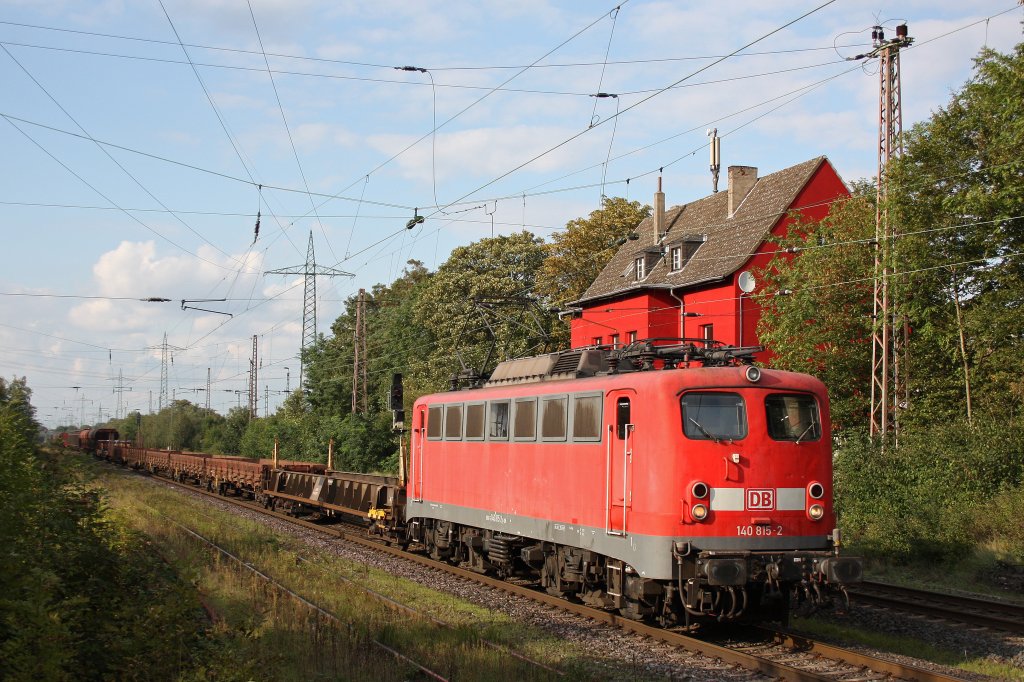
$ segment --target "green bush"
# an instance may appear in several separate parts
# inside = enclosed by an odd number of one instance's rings
[[[1024,487],[1017,486],[1004,489],[983,506],[980,513],[974,518],[972,526],[975,538],[1005,560],[1019,564],[1024,564],[1024,503]]]
[[[849,436],[836,452],[836,497],[841,526],[849,539],[861,551],[899,561],[943,559],[970,552],[982,537],[1001,538],[1020,548],[1019,500],[1006,490],[1019,489],[1024,469],[1024,435],[1021,430],[992,419],[978,419],[972,427],[960,421],[902,433],[897,447],[882,448],[862,434]]]

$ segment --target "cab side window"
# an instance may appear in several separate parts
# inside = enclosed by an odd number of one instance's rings
[[[620,397],[616,402],[616,430],[618,439],[622,439],[626,438],[627,432],[627,425],[632,424],[631,417],[631,403],[629,397]]]
[[[521,398],[515,400],[515,409],[513,433],[514,440],[534,440],[536,437],[536,406],[537,402],[536,398]]]
[[[567,409],[568,397],[564,396],[546,397],[541,400],[541,435],[543,441],[562,441],[566,440],[567,424]]]
[[[445,407],[445,440],[461,440],[462,436],[462,420],[463,408],[461,404],[450,404]]]

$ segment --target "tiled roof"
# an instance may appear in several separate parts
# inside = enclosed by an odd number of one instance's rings
[[[638,239],[625,242],[587,290],[579,302],[653,288],[677,288],[720,279],[733,273],[746,262],[765,239],[770,231],[792,206],[794,200],[820,166],[828,160],[821,156],[758,179],[733,216],[728,216],[728,191],[722,191],[684,205],[665,210],[664,237],[659,244],[655,238],[654,217],[646,218],[637,228]],[[668,249],[698,235],[704,235],[705,241],[681,270],[672,273]],[[637,282],[633,266],[638,257],[666,246],[665,257],[648,257],[645,278]]]

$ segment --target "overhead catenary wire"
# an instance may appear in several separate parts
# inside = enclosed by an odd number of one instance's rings
[[[483,95],[464,107],[427,133],[377,165],[365,175],[372,174],[387,166],[413,148],[429,136],[434,135],[436,131],[446,126],[489,97],[500,88],[517,78],[530,69],[528,65],[505,80],[495,88],[491,88]],[[533,64],[539,63],[590,29],[604,18],[603,14],[585,26],[534,61]],[[357,179],[341,190],[338,194],[346,191],[358,181]],[[434,213],[438,213],[452,205],[448,204],[443,207],[437,207]],[[623,0],[618,6],[623,6],[631,0]],[[325,205],[330,199],[326,199],[319,206]]]
[[[1007,218],[1002,218],[991,221],[980,221],[973,223],[968,223],[927,229],[904,234],[903,236],[909,236],[959,228],[986,225],[1007,220],[1016,220],[1024,218],[1024,216],[1014,216]],[[821,245],[809,245],[800,249],[805,250],[828,248],[844,245],[859,244],[868,244],[872,240],[866,239],[851,240],[832,242]],[[919,272],[923,272],[944,267],[950,267],[950,263],[911,271],[903,271],[901,275],[913,274]],[[869,276],[856,280],[852,280],[845,282],[832,283],[826,286],[841,286],[853,283],[861,282],[870,280]],[[791,251],[791,249],[782,248],[766,252],[765,253],[769,255]],[[735,296],[729,298],[717,299],[714,301],[704,301],[702,304],[735,300]],[[953,265],[960,265],[979,262],[984,262],[988,259],[979,259],[974,261],[966,261],[962,263],[958,263]],[[114,349],[120,352],[138,352],[140,351],[129,349]],[[1016,253],[1006,254],[1003,257],[1015,257],[1021,255]],[[106,348],[92,344],[86,344],[90,345],[107,352]],[[642,314],[647,314],[652,310],[644,308]],[[730,258],[736,256],[736,254],[728,256],[723,256],[723,258]],[[85,343],[67,339],[62,339],[77,343]],[[245,372],[239,372],[237,376],[241,376]],[[196,346],[192,346],[189,350],[194,350]],[[748,256],[754,254],[738,254]],[[529,293],[529,289],[522,293]],[[482,327],[475,331],[481,331]],[[629,315],[621,316],[622,317],[629,317]],[[655,310],[662,310],[661,307]],[[51,335],[42,334],[46,336],[53,336]],[[245,340],[240,339],[239,343]],[[288,360],[283,360],[279,362],[284,362]],[[9,325],[0,325],[1,326],[11,326]]]
[[[179,216],[169,211],[168,207],[102,145],[98,143],[92,136],[80,123],[28,69],[25,65],[12,54],[4,45],[0,44],[0,47],[8,56],[22,71],[28,77],[71,122],[75,124],[85,137],[92,141],[100,151],[152,199],[171,214],[175,219],[202,241],[210,245],[227,258],[235,260],[233,256],[224,251],[218,246],[207,239]]]
[[[122,207],[110,197],[88,181],[81,175],[62,161],[8,117],[4,116],[7,122],[55,162],[126,216],[164,241],[187,254],[220,269],[229,270],[232,269],[205,258],[166,236],[146,223],[136,216]]]
[[[698,130],[772,101],[783,98],[791,94],[812,89],[849,72],[855,71],[857,67],[841,72],[841,73],[830,76],[815,83],[800,87],[769,99],[693,127],[657,141],[618,155],[610,160],[618,160],[666,142],[693,131]],[[253,183],[238,177],[163,157],[109,142],[94,140],[100,144],[139,154],[199,171],[208,173],[239,182]],[[0,116],[4,116],[12,119],[60,133],[77,136],[75,133],[21,118],[8,115],[0,112]],[[535,196],[540,193],[530,194],[531,190],[591,169],[600,167],[604,164],[599,163],[567,174],[555,179],[546,181],[527,190],[527,196]],[[917,47],[965,29],[980,22],[980,20],[957,28],[935,37],[924,40],[918,41]],[[313,193],[313,195],[332,199],[337,199],[354,202],[363,202],[363,198],[357,199],[336,194]],[[783,73],[791,70],[782,70],[748,76],[736,77],[706,82],[711,83],[724,82],[738,78],[757,77]],[[410,210],[412,206],[404,206],[386,202],[375,202],[365,199],[367,203]],[[268,188],[287,192],[305,193],[304,190],[279,186],[266,185]],[[489,198],[488,202],[497,199],[504,199],[521,196],[523,192]],[[570,187],[554,191],[569,191],[596,186],[596,184]],[[657,167],[664,167],[684,158],[692,153],[691,152],[668,164],[661,164]],[[613,181],[620,183],[643,176],[634,177]],[[308,216],[308,212],[297,216],[286,216],[291,217],[304,218]],[[447,203],[445,207],[458,206],[458,202]],[[800,69],[817,67],[823,65],[813,65],[809,67],[796,67]],[[594,96],[591,94],[579,93],[584,96]],[[1012,10],[1005,10],[994,17]],[[703,82],[687,86],[706,84]],[[648,171],[647,175],[652,174],[654,170]],[[833,62],[832,64],[846,62]]]
[[[612,20],[612,24],[610,28],[608,41],[596,90],[594,105],[590,125],[594,125],[599,97],[603,94],[603,84],[609,56],[620,7],[616,7],[608,13]]]
[[[986,20],[1013,10],[1015,8],[1010,8],[986,18],[970,23],[929,39],[919,41],[917,46],[920,46],[962,30]],[[174,163],[178,163],[181,165],[193,168],[205,172],[212,172],[220,175],[223,177],[239,181],[243,181],[241,179],[236,177],[225,174],[221,174],[194,166],[190,166],[189,164],[184,164],[180,162],[176,162],[156,155],[148,155],[152,158],[157,158]],[[123,149],[137,153],[146,154],[143,152],[139,152],[138,150],[134,150],[107,142],[97,141],[103,144]],[[24,119],[19,119],[16,117],[12,117],[16,120],[20,120],[33,125],[42,125],[37,123],[28,121]],[[59,132],[63,132],[67,134],[74,134],[67,131],[59,131],[59,129],[47,126],[41,126],[53,130],[58,130]],[[288,188],[276,187],[274,188],[285,191],[302,191]],[[615,159],[622,158],[623,155],[619,155]],[[356,201],[355,199],[347,198],[347,200]],[[333,197],[337,197],[337,195],[330,195]],[[596,166],[600,166],[602,164],[596,164]],[[407,209],[412,207],[402,207]],[[665,141],[673,138],[667,138]],[[496,197],[499,198],[506,198],[504,197]]]
[[[158,0],[163,13],[183,52],[204,94],[235,154],[246,173],[252,185],[266,184],[257,182],[249,166],[243,158],[239,145],[230,131],[226,122],[215,102],[183,42],[179,33],[162,0]],[[295,251],[301,255],[301,252],[287,233],[285,228],[278,222],[281,232],[292,246]],[[277,220],[274,212],[270,211],[272,216]]]
[[[303,194],[307,194],[306,190],[265,183],[259,183],[239,177],[158,155],[99,139],[92,139],[98,144],[161,161],[248,185],[254,188],[261,187],[266,190]],[[84,139],[90,139],[83,135],[64,129],[0,112],[0,116],[11,122],[17,122],[69,136]],[[389,202],[384,202],[365,199],[362,203],[389,208],[412,210],[415,207]],[[312,191],[307,193],[313,196],[356,202],[360,200],[349,197]],[[308,212],[298,217],[308,217]]]
[[[1024,216],[1007,216],[991,220],[969,222],[929,228],[901,233],[900,237],[918,236],[971,227],[985,227],[1007,221],[1024,219]],[[134,297],[121,297],[94,295],[83,295],[30,292],[0,292],[0,296],[14,296],[141,301],[147,300]],[[811,244],[800,247],[800,250],[824,249],[856,244],[869,244],[873,242],[873,236],[850,240],[836,240],[820,244]],[[0,323],[0,327],[4,327],[78,344],[90,346],[105,352],[111,349],[107,347],[45,333],[12,325]],[[831,203],[825,200],[790,208],[785,211],[749,217],[744,222],[759,221]],[[754,252],[744,252],[711,257],[696,255],[691,259],[695,261],[729,259],[754,256]],[[787,247],[761,252],[768,255],[791,252],[791,248]],[[262,299],[261,303],[280,299],[286,292],[298,286],[296,285],[274,296]],[[147,349],[137,349],[115,348],[116,352],[145,352]],[[947,180],[958,176],[957,175],[940,177],[939,180]],[[1007,166],[1020,163],[1019,160],[1000,165]],[[238,339],[237,343],[242,343],[248,339]],[[196,345],[191,345],[188,349],[195,349]]]
[[[242,182],[246,182],[245,180],[226,174],[220,173],[188,164],[171,160],[157,155],[152,155],[147,153],[110,143],[96,140],[100,143],[135,153],[140,153],[155,158],[195,169],[204,172],[212,173],[230,179]],[[728,117],[726,116],[700,125],[683,132],[644,146],[623,154],[616,156],[614,160],[616,160],[658,144],[668,141],[693,130],[701,128]],[[985,20],[979,20],[957,28],[935,37],[924,40],[918,41],[918,47],[933,41],[965,29],[977,24]],[[76,135],[68,131],[64,131],[59,129],[16,117],[10,117],[16,120],[23,121],[32,125],[37,125],[48,129],[67,134]],[[343,197],[336,194],[329,195],[323,194],[317,194],[313,193],[317,196],[323,196],[329,198],[337,198],[350,201],[365,201],[362,198],[358,200],[350,197]],[[810,88],[847,73],[843,71],[843,74],[837,74],[821,81],[815,84],[808,85],[791,92],[795,92],[803,89]],[[384,202],[374,202],[366,200],[367,203],[389,206],[400,208],[410,209],[410,206],[401,206]],[[272,187],[281,191],[302,192],[302,190],[282,187]],[[570,177],[573,174],[596,167],[603,165],[599,163],[586,169],[582,169],[561,177]],[[518,192],[514,195],[508,195],[492,198],[489,200],[509,198],[513,196],[521,196],[523,192]],[[593,185],[570,187],[559,191],[571,191],[582,187],[595,186]],[[1010,8],[992,16],[998,16],[1012,10],[1014,8]],[[732,114],[735,115],[754,107],[748,107]],[[308,212],[297,217],[302,218],[309,215]],[[614,181],[620,183],[633,178],[626,178],[628,179]],[[548,184],[553,181],[548,181],[535,187],[543,186],[544,184]],[[445,206],[451,206],[456,205],[456,201]],[[777,99],[786,95],[782,95],[771,99]],[[0,115],[7,116],[1,112]],[[759,106],[761,103],[752,106]],[[679,158],[685,158],[688,155]],[[665,166],[662,163],[660,167]],[[649,174],[655,171],[649,171]]]

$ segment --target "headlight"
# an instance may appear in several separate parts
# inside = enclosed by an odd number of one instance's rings
[[[707,516],[708,512],[708,508],[703,504],[694,504],[691,510],[691,514],[695,521],[701,522],[705,520]]]
[[[824,509],[822,505],[818,504],[812,504],[808,510],[808,515],[811,520],[817,521],[822,519],[824,515]]]
[[[821,499],[824,494],[824,490],[823,485],[817,482],[812,482],[808,487],[808,494],[814,499]]]
[[[761,373],[760,369],[755,366],[748,366],[745,371],[745,376],[748,381],[752,383],[758,382],[761,377]]]
[[[708,485],[702,482],[697,482],[692,485],[691,491],[694,498],[700,499],[704,499],[708,495],[709,491]]]

